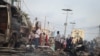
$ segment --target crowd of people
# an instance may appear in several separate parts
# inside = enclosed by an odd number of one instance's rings
[[[49,46],[53,51],[57,51],[57,50],[61,51],[65,51],[66,52],[68,48],[73,49],[75,49],[79,44],[79,46],[82,45],[82,46],[75,50],[78,51],[80,50],[85,51],[86,48],[88,48],[86,49],[92,53],[93,53],[94,46],[95,46],[93,42],[89,43],[91,42],[86,43],[88,42],[84,41],[83,40],[81,37],[78,37],[78,38],[75,43],[74,40],[75,40],[73,36],[72,38],[69,34],[67,38],[66,38],[63,36],[61,36],[60,31],[57,31],[57,33],[55,37],[50,37],[46,34],[48,33],[43,32],[41,29],[39,22],[36,22],[34,30],[31,31],[28,37],[28,44],[34,45],[34,46],[36,49],[40,46]]]
[[[44,38],[45,33],[42,33],[40,27],[39,26],[39,22],[36,22],[35,29],[30,32],[28,39],[29,39],[28,43],[31,44],[35,45],[35,49],[36,47],[37,49],[40,44],[44,44],[40,42],[45,40],[41,40]],[[43,38],[42,39],[42,37],[43,37]]]
[[[68,48],[72,48],[75,44],[73,42],[73,37],[72,37],[69,35],[66,39],[65,37],[60,35],[60,31],[57,31],[57,35],[54,37],[48,37],[48,35],[44,32],[42,32],[39,26],[39,22],[37,22],[35,26],[35,29],[31,31],[28,38],[29,38],[29,41],[28,42],[33,45],[34,45],[37,50],[38,46],[50,46],[53,51],[59,50],[63,50],[67,48],[68,46]],[[80,38],[77,42],[77,44],[82,44],[82,38]]]
[[[55,50],[60,50],[58,49],[62,50],[60,49],[72,48],[76,46],[76,45],[83,44],[83,40],[80,36],[79,40],[78,38],[75,44],[74,42],[74,38],[69,35],[68,36],[67,38],[61,36],[59,31],[57,31],[57,36],[55,38]]]

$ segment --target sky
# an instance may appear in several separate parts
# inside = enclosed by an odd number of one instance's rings
[[[67,34],[70,34],[71,30],[73,26],[73,25],[69,23],[71,22],[75,22],[76,24],[75,23],[75,28],[80,28],[84,30],[85,32],[85,39],[92,40],[93,38],[98,36],[98,29],[100,29],[96,26],[100,25],[100,2],[99,4],[100,0],[22,0],[22,4],[21,9],[27,13],[29,14],[29,18],[30,16],[32,23],[33,21],[36,17],[42,22],[43,25],[44,23],[45,17],[46,15],[46,19],[47,23],[49,21],[51,26],[54,27],[55,30],[57,31],[57,30],[61,31],[61,34],[63,34],[64,30],[64,25],[66,18],[66,11],[61,10],[64,9],[70,9],[73,11],[68,12],[68,16],[67,21],[68,19],[67,24],[68,22],[67,30]]]

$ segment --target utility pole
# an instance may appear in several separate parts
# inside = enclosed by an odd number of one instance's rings
[[[46,17],[45,15],[44,26],[44,31],[46,27]]]
[[[48,20],[47,24],[48,22],[48,30],[49,28],[50,22]]]
[[[68,12],[67,10],[66,20],[64,24],[65,27],[64,31],[64,35],[66,38],[66,32],[67,24]]]

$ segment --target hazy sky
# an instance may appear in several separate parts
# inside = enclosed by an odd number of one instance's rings
[[[60,30],[63,35],[64,27],[64,23],[66,18],[66,14],[63,13],[67,13],[61,9],[71,9],[74,11],[69,12],[68,21],[67,34],[69,34],[72,28],[72,25],[69,23],[74,21],[75,23],[76,21],[76,23],[75,27],[78,28],[83,28],[85,31],[85,35],[86,37],[84,38],[90,40],[98,35],[98,28],[94,27],[100,25],[100,21],[99,23],[100,19],[100,0],[24,0],[24,2],[22,2],[22,10],[28,13],[32,21],[35,19],[36,16],[40,21],[44,22],[44,19],[46,15],[47,21],[51,22],[50,23],[50,25],[52,25],[56,30]]]

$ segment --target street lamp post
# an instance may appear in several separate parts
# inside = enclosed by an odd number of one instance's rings
[[[65,28],[64,31],[64,35],[66,38],[66,32],[67,24],[68,12],[69,11],[73,11],[70,9],[62,9],[62,10],[67,12],[66,19],[65,23],[64,24]]]

